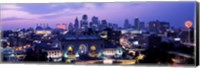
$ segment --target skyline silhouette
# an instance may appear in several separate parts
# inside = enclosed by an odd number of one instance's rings
[[[129,20],[130,24],[134,25],[134,18],[138,18],[142,21],[147,25],[150,21],[154,21],[156,20],[169,22],[171,26],[176,27],[185,27],[184,25],[185,21],[190,20],[194,25],[195,19],[195,7],[196,2],[164,2],[148,2],[150,3],[144,2],[133,2],[131,3],[82,3],[54,4],[17,4],[1,5],[1,19],[3,30],[14,29],[19,28],[23,28],[36,27],[32,25],[35,25],[39,23],[43,23],[47,24],[48,23],[50,27],[55,27],[56,24],[63,23],[69,24],[70,22],[73,23],[76,17],[81,21],[81,17],[84,13],[88,15],[88,21],[90,22],[92,17],[94,16],[99,17],[100,21],[105,19],[109,23],[113,23],[117,24],[121,27],[123,26],[125,18]]]

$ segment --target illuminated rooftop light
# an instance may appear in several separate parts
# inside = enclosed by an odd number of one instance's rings
[[[175,41],[180,41],[182,39],[178,38],[174,38]]]
[[[192,22],[190,21],[186,21],[185,24],[186,27],[189,28],[192,26]]]
[[[111,59],[107,59],[103,60],[103,63],[106,64],[112,64],[113,62],[113,60]]]
[[[139,42],[138,41],[134,41],[133,44],[135,45],[139,45]]]

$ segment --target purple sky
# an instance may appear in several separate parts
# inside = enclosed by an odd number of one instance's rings
[[[91,16],[95,16],[99,17],[100,20],[105,19],[109,22],[112,23],[116,23],[120,25],[121,27],[124,22],[125,19],[129,19],[130,22],[133,26],[134,20],[134,18],[138,17],[141,20],[145,22],[146,25],[149,21],[156,20],[165,21],[170,22],[171,25],[175,27],[184,27],[184,22],[188,20],[195,22],[195,13],[196,3],[194,2],[133,2],[131,3],[69,3],[63,4],[65,3],[59,4],[2,4],[0,9],[1,11],[1,16],[0,14],[1,19],[1,23],[3,26],[3,30],[22,28],[34,27],[39,23],[48,23],[51,27],[55,28],[55,24],[61,23],[65,23],[67,24],[70,22],[74,23],[74,20],[77,16],[79,20],[80,20],[83,14],[87,14],[88,16],[89,21],[91,21]]]

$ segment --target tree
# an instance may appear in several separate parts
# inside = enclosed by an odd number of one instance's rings
[[[41,61],[39,62],[43,61],[47,61],[47,52],[46,51],[42,51],[42,49],[35,47],[34,50],[32,48],[27,50],[26,55],[27,55],[24,60],[25,61]]]

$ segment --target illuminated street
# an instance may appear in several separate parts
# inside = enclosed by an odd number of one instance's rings
[[[88,61],[80,62],[75,62],[75,64],[120,64],[129,65],[137,63],[136,62],[136,60],[113,60],[112,62],[108,63],[102,63],[106,60],[92,60]]]

